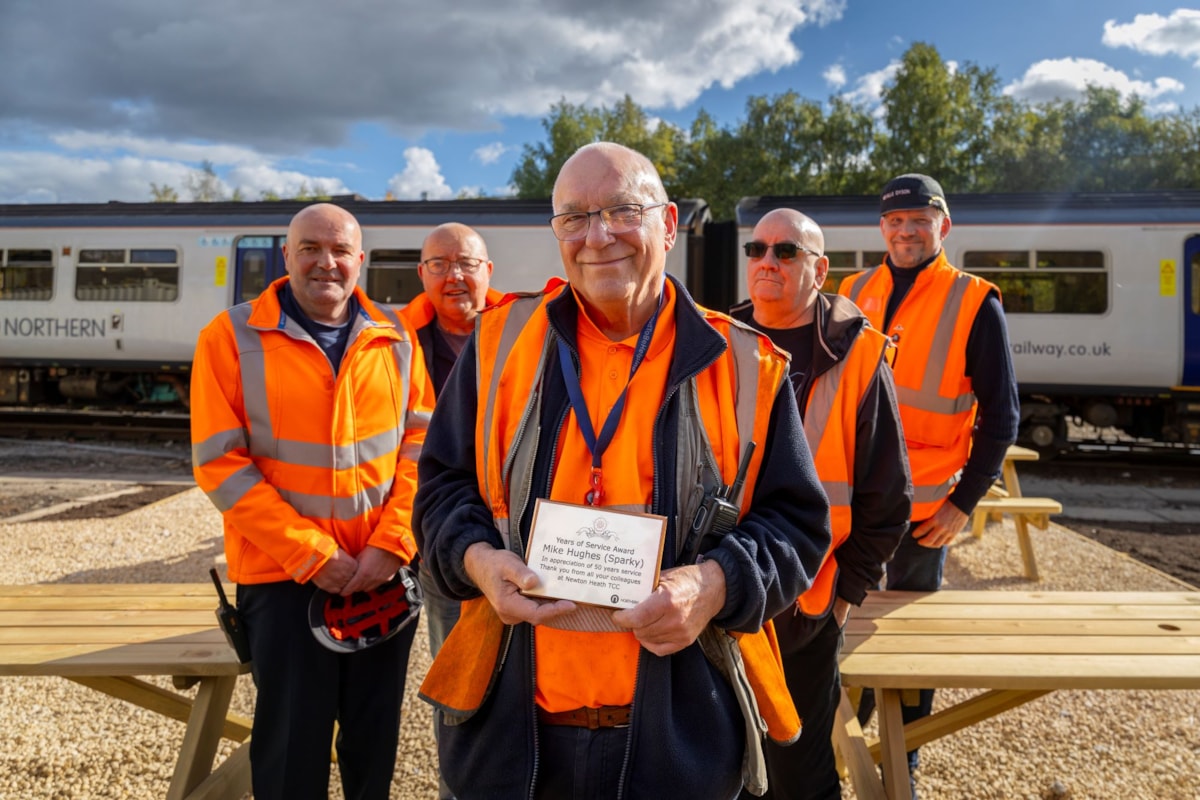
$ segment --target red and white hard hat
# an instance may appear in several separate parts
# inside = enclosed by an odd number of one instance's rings
[[[340,653],[351,653],[366,649],[393,637],[416,619],[423,602],[423,593],[413,569],[403,565],[390,580],[368,592],[355,592],[348,596],[333,594],[318,589],[311,599],[309,606],[309,623],[315,639],[328,649]]]

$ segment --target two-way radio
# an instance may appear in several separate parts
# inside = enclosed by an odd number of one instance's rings
[[[721,487],[715,492],[706,494],[692,521],[690,538],[692,542],[688,563],[693,563],[700,554],[716,546],[721,538],[731,531],[737,522],[741,508],[735,501],[743,486],[756,443],[752,441],[748,443],[739,465],[733,484]]]
[[[209,572],[218,594],[219,604],[215,612],[219,624],[228,642],[236,653],[241,663],[247,663],[251,661],[249,641],[242,621],[236,608],[228,602],[227,598],[216,568],[212,568]]]

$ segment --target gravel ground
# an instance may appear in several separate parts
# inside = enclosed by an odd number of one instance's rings
[[[1057,692],[923,748],[918,784],[923,800],[1042,798],[1149,800],[1200,798],[1200,692],[1077,692]],[[0,679],[0,800],[163,797],[182,737],[184,726],[58,678]],[[220,518],[200,492],[192,487],[118,516],[101,517],[81,511],[25,522],[0,522],[6,556],[0,564],[0,583],[71,582],[201,582],[209,566],[222,560]],[[1175,590],[1191,587],[1060,526],[1033,532],[1045,590]],[[946,589],[1028,590],[1011,523],[991,524],[980,541],[965,533],[953,544],[947,564]],[[429,662],[423,621],[412,658],[393,799],[432,798],[436,793],[436,766],[429,709],[414,694]],[[233,711],[252,714],[253,686],[243,677],[234,696]],[[9,491],[11,505],[0,516],[26,512],[31,503]],[[147,476],[178,477],[151,458]],[[58,491],[56,503],[79,496],[80,489],[72,484]],[[335,771],[330,796],[341,799]],[[0,471],[15,466],[0,453]],[[232,746],[225,742],[218,758],[225,758]],[[53,480],[41,485],[52,496]],[[968,693],[944,692],[945,699]]]

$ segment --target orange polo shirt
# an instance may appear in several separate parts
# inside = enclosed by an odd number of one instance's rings
[[[606,705],[627,705],[633,701],[639,645],[632,633],[587,633],[536,626],[535,636],[537,704],[551,712]],[[649,509],[653,491],[653,424],[663,400],[675,343],[675,292],[670,282],[664,282],[665,296],[647,353],[630,383],[621,420],[601,462],[602,506],[627,504]],[[577,346],[581,362],[580,386],[597,436],[627,382],[638,335],[617,343],[605,337],[580,307]],[[557,467],[552,483],[550,499],[583,505],[590,483],[592,456],[571,410],[558,443]]]

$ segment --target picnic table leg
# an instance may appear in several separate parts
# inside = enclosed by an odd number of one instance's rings
[[[883,689],[876,692],[879,699],[878,706],[880,743],[882,751],[882,765],[884,776],[884,789],[889,800],[911,800],[907,754],[901,706],[901,691],[894,689]]]
[[[1025,515],[1018,513],[1013,515],[1019,546],[1024,567],[1025,575],[1029,580],[1036,581],[1040,580],[1036,559],[1028,528],[1028,524]]]
[[[1002,470],[1002,476],[1005,487],[1010,497],[1021,497],[1022,495],[1015,464],[1014,462],[1006,458],[1003,463]]]
[[[183,800],[206,779],[212,770],[213,759],[223,731],[226,715],[236,683],[236,675],[202,678],[192,707],[180,752],[167,794],[167,800]]]

